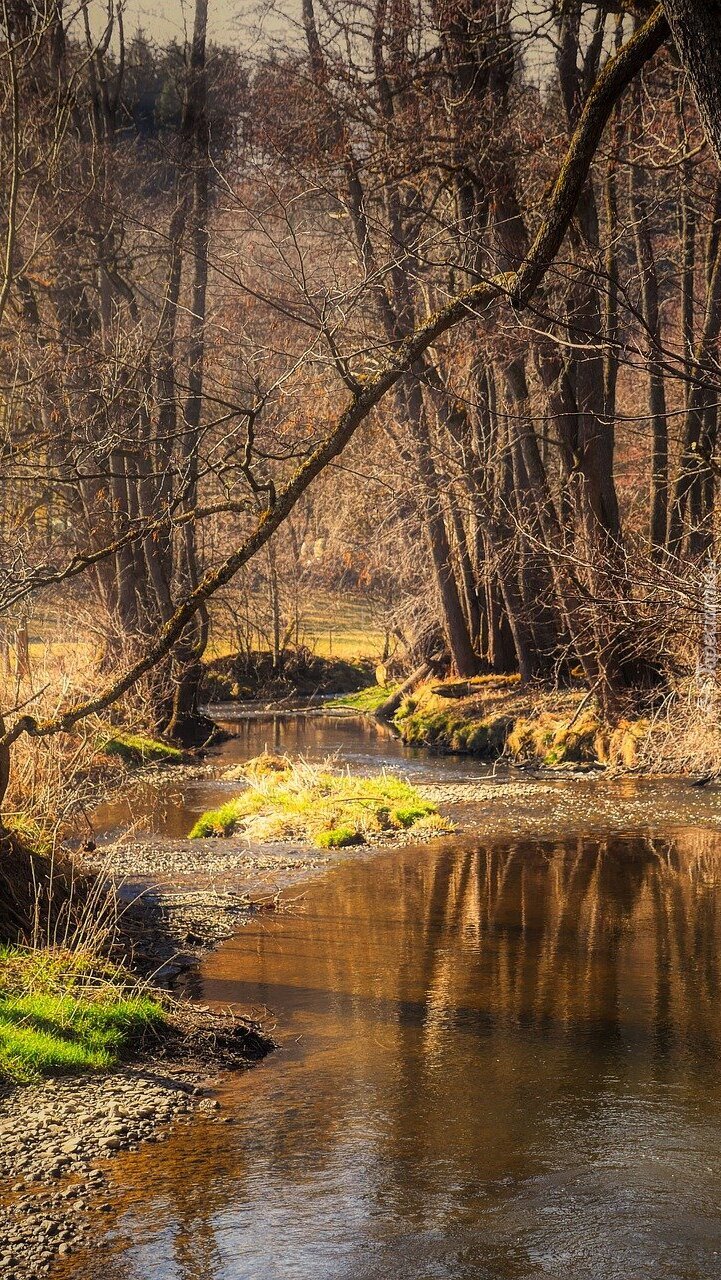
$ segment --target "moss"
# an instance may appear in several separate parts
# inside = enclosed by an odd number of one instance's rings
[[[626,768],[638,767],[640,746],[649,734],[648,721],[623,721],[612,730],[603,725],[594,707],[586,705],[587,693],[577,688],[559,691],[534,688],[532,698],[521,686],[518,675],[477,677],[467,681],[429,682],[414,690],[413,697],[404,699],[393,721],[406,745],[427,747],[437,752],[467,753],[489,761],[501,757],[538,762],[550,767],[571,763],[614,763]]]
[[[412,696],[410,696],[404,699],[394,718],[397,723],[401,723],[405,718],[409,717],[414,713],[418,706],[418,699]]]
[[[106,739],[100,749],[108,755],[121,757],[127,764],[136,765],[148,763],[168,763],[176,764],[182,762],[183,756],[179,749],[161,741],[143,735],[122,732]]]
[[[519,719],[508,736],[508,752],[516,758],[539,761],[548,766],[570,763],[592,762],[598,760],[598,737],[602,727],[595,712],[589,710],[575,720],[545,712],[538,716]]]
[[[431,747],[437,751],[447,753],[471,754],[487,759],[495,759],[504,752],[508,732],[513,722],[510,716],[497,713],[478,717],[478,702],[474,699],[467,706],[438,707],[437,695],[410,706],[411,699],[405,701],[395,719],[395,723],[406,745]]]
[[[454,733],[463,727],[464,722],[457,712],[447,710],[427,712],[419,710],[395,717],[396,726],[400,729],[403,740],[407,745],[420,746],[437,746],[440,750],[449,749]]]
[[[368,714],[374,714],[392,694],[396,686],[383,686],[377,684],[353,693],[334,698],[328,705],[332,708],[352,709]]]
[[[324,849],[348,847],[364,843],[364,837],[353,827],[345,825],[319,832],[315,838],[315,844],[320,848]]]
[[[26,1081],[49,1075],[110,1068],[118,1062],[121,1055],[147,1031],[160,1025],[166,1019],[161,1007],[147,997],[124,998],[116,996],[78,998],[67,996],[28,995],[23,997],[0,998],[0,1073],[19,1081]]]
[[[236,800],[232,800],[213,810],[206,811],[198,820],[190,831],[189,838],[194,839],[212,837],[227,837],[233,835],[240,821]]]
[[[409,829],[422,820],[436,813],[435,806],[427,802],[422,801],[414,804],[396,807],[390,814],[390,821],[393,826],[405,829]]]

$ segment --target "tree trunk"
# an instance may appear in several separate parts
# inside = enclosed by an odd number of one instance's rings
[[[4,826],[2,816],[4,802],[10,780],[11,758],[11,747],[5,740],[5,724],[1,714],[0,716],[0,832],[4,831]]]
[[[709,143],[721,169],[721,0],[663,0],[663,6],[680,58],[690,80]]]
[[[453,568],[450,544],[443,514],[440,482],[434,461],[422,389],[416,378],[406,379],[398,397],[416,445],[416,457],[421,488],[421,503],[429,549],[442,609],[443,623],[454,668],[459,675],[466,677],[476,674],[478,670],[478,659],[473,647]]]
[[[668,510],[668,434],[657,272],[649,224],[649,217],[645,187],[646,176],[639,163],[631,164],[629,190],[637,265],[640,279],[641,311],[646,329],[646,365],[648,377],[648,405],[652,436],[652,446],[649,515],[649,533],[651,554],[657,557],[666,544]]]

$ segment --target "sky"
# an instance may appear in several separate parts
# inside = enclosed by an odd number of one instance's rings
[[[140,25],[149,36],[161,43],[174,39],[183,40],[186,33],[192,27],[194,0],[127,0],[125,8],[125,30],[131,35]],[[247,0],[209,0],[209,30],[212,40],[231,42],[238,33],[238,18],[244,11],[247,16],[253,6]]]

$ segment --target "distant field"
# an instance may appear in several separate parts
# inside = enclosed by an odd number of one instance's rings
[[[371,606],[361,598],[350,596],[340,597],[330,592],[316,591],[300,615],[299,642],[321,657],[381,659],[385,637],[374,619]],[[68,631],[64,634],[62,620],[54,618],[45,620],[31,619],[28,626],[30,666],[35,676],[64,674],[71,678],[100,655],[101,648],[97,641],[80,639],[73,635],[73,623],[68,619]],[[221,657],[235,650],[236,644],[231,633],[212,630],[207,652],[209,657]]]
[[[380,659],[383,653],[385,637],[375,621],[371,606],[360,598],[352,596],[340,597],[330,592],[315,591],[300,614],[299,642],[321,657]],[[212,632],[207,652],[209,657],[220,657],[232,652],[235,646],[231,636]]]
[[[328,593],[325,599],[319,595],[314,598],[301,628],[301,639],[312,649],[324,657],[359,657],[380,658],[383,652],[385,636],[377,626],[371,607],[365,601],[355,598],[339,598]]]

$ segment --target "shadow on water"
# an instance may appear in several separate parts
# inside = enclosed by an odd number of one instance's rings
[[[721,835],[697,829],[665,838],[574,838],[485,845],[467,837],[397,850],[340,866],[308,891],[302,913],[254,921],[204,965],[205,998],[274,1012],[284,1047],[265,1064],[225,1086],[224,1107],[235,1123],[202,1122],[177,1133],[161,1150],[145,1151],[124,1164],[126,1206],[109,1259],[83,1261],[78,1275],[115,1280],[247,1280],[251,1277],[368,1280],[568,1280],[711,1280],[721,1275]]]

